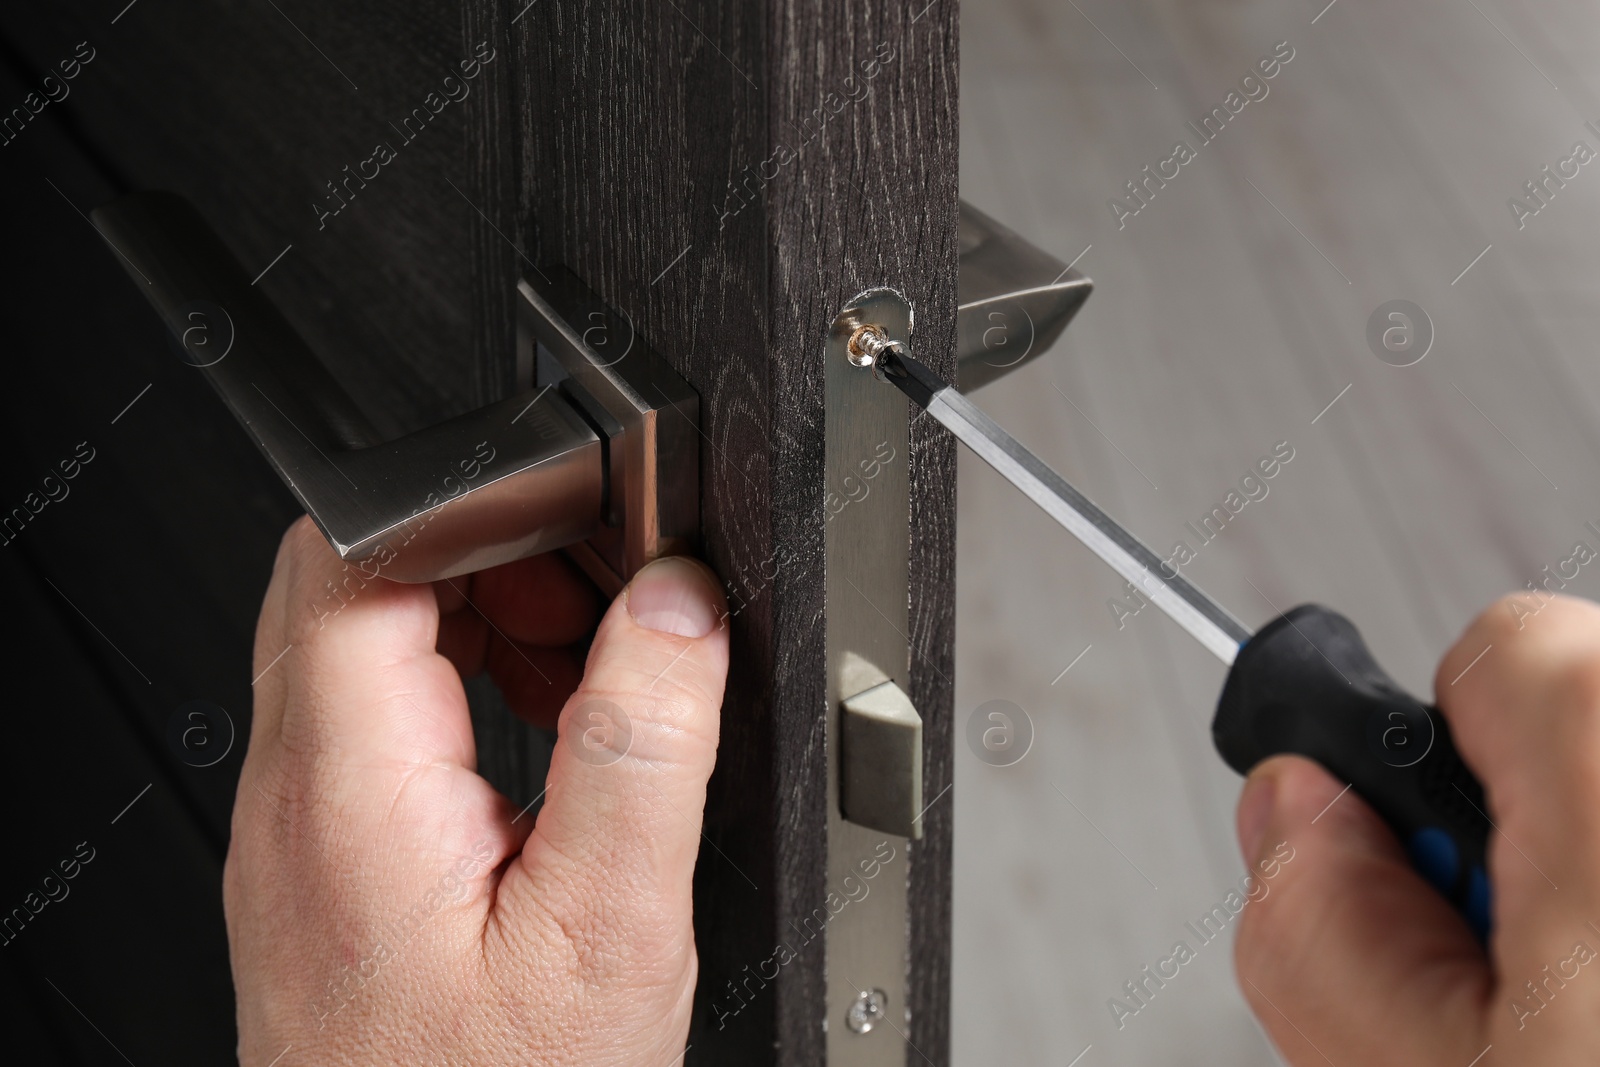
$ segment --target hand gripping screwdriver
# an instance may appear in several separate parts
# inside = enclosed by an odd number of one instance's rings
[[[1212,725],[1213,742],[1227,764],[1242,774],[1274,754],[1295,754],[1315,760],[1359,794],[1393,828],[1419,873],[1453,903],[1482,940],[1490,928],[1490,892],[1484,861],[1489,824],[1482,787],[1460,759],[1441,713],[1404,692],[1378,665],[1350,620],[1322,606],[1305,604],[1279,615],[1254,634],[1014,439],[963,395],[911,356],[904,345],[869,325],[851,339],[850,360],[892,383],[1230,667]]]

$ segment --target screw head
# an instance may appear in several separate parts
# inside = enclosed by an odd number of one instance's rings
[[[852,1032],[862,1034],[870,1033],[886,1015],[887,995],[880,989],[873,989],[860,992],[847,1011],[846,1022]]]
[[[878,354],[886,344],[888,339],[881,327],[875,324],[862,324],[852,332],[847,345],[848,360],[854,365],[860,367],[874,367]]]

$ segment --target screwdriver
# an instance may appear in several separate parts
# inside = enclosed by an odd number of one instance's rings
[[[1490,889],[1484,865],[1489,824],[1482,787],[1460,759],[1441,713],[1410,696],[1381,669],[1349,619],[1314,603],[1294,607],[1253,633],[1014,439],[955,388],[912,357],[903,342],[890,340],[881,328],[866,325],[850,340],[850,360],[893,384],[1066,529],[1230,668],[1212,724],[1213,742],[1226,763],[1241,775],[1273,755],[1292,754],[1314,759],[1358,794],[1393,828],[1419,874],[1453,904],[1482,941],[1490,929]]]

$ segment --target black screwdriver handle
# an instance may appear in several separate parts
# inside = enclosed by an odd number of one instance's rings
[[[1409,696],[1377,664],[1351,621],[1319,605],[1302,605],[1269,622],[1242,646],[1223,689],[1212,728],[1214,743],[1225,761],[1242,775],[1273,755],[1294,754],[1311,758],[1353,788],[1394,830],[1420,873],[1455,905],[1482,939],[1490,926],[1490,891],[1484,862],[1489,824],[1481,785],[1461,761],[1441,713]]]

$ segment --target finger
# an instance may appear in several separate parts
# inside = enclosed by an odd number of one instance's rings
[[[258,738],[269,739],[276,737],[281,721],[285,698],[284,674],[277,671],[284,658],[293,651],[286,636],[286,604],[290,553],[297,551],[300,539],[308,535],[321,537],[308,517],[303,516],[292,524],[280,540],[268,586],[263,598],[254,635],[251,672],[253,695],[253,706],[250,746],[255,747]]]
[[[447,585],[462,595],[468,606],[463,615],[474,615],[483,620],[490,630],[499,633],[509,641],[552,647],[570,645],[582,639],[593,628],[600,612],[599,598],[593,586],[557,554],[549,553],[484,570],[472,576],[470,592],[461,578],[447,580]]]
[[[1293,1064],[1440,1065],[1463,1067],[1483,1050],[1483,1008],[1492,981],[1487,962],[1464,921],[1412,869],[1393,835],[1366,803],[1312,761],[1281,756],[1258,765],[1246,783],[1238,811],[1241,847],[1265,895],[1242,909],[1234,956],[1243,994],[1285,1058]]]
[[[1552,960],[1569,956],[1574,941],[1595,936],[1588,923],[1600,909],[1600,712],[1600,608],[1586,601],[1556,596],[1541,600],[1529,595],[1503,599],[1474,621],[1442,661],[1435,683],[1438,707],[1449,722],[1459,752],[1484,785],[1486,813],[1495,826],[1490,831],[1488,863],[1494,897],[1494,952],[1507,975],[1536,974]]]
[[[272,680],[279,699],[269,711],[278,718],[276,734],[285,746],[307,757],[336,752],[341,760],[403,764],[445,762],[471,768],[474,760],[473,740],[459,675],[437,651],[438,604],[430,586],[398,584],[340,559],[308,519],[301,519],[286,533],[272,583],[282,588],[266,642],[257,641],[262,656],[278,646],[291,651],[261,681]]]
[[[524,720],[541,729],[555,729],[560,712],[580,684],[583,673],[582,653],[572,648],[547,648],[509,642],[493,634],[487,647],[486,666],[510,709]]]
[[[589,938],[648,941],[635,926],[627,936],[618,929],[652,915],[663,917],[674,936],[688,937],[691,877],[698,850],[706,784],[713,767],[728,659],[727,630],[721,624],[723,601],[715,578],[705,566],[683,558],[666,558],[644,568],[607,612],[594,639],[583,681],[563,710],[545,803],[519,862],[508,873],[499,895],[513,921],[533,909],[563,908],[562,931],[581,931]]]
[[[513,806],[472,771],[475,756],[470,719],[459,675],[434,649],[438,617],[436,597],[429,585],[401,585],[341,562],[308,519],[299,521],[284,536],[258,634],[257,661],[289,649],[256,683],[256,721],[235,808],[234,871],[258,886],[283,882],[283,868],[299,865],[291,879],[306,899],[350,901],[380,900],[396,892],[406,899],[426,891],[439,868],[476,855],[474,881],[485,885],[492,867],[521,844]]]
[[[575,647],[553,648],[510,640],[488,626],[480,616],[441,619],[438,649],[466,679],[488,671],[508,708],[524,720],[542,729],[554,729],[559,713],[582,677],[582,651]]]
[[[531,648],[570,646],[590,633],[599,614],[598,595],[592,584],[555,553],[516,561],[477,573],[434,583],[441,609],[438,650],[456,666],[462,677],[474,677],[488,666],[514,712],[547,727],[573,686],[565,685],[559,696],[532,686],[523,675],[537,678],[546,658],[532,653]],[[567,675],[561,657],[553,657],[557,671]],[[506,657],[512,648],[524,649],[527,655]],[[532,670],[524,670],[531,660]]]

